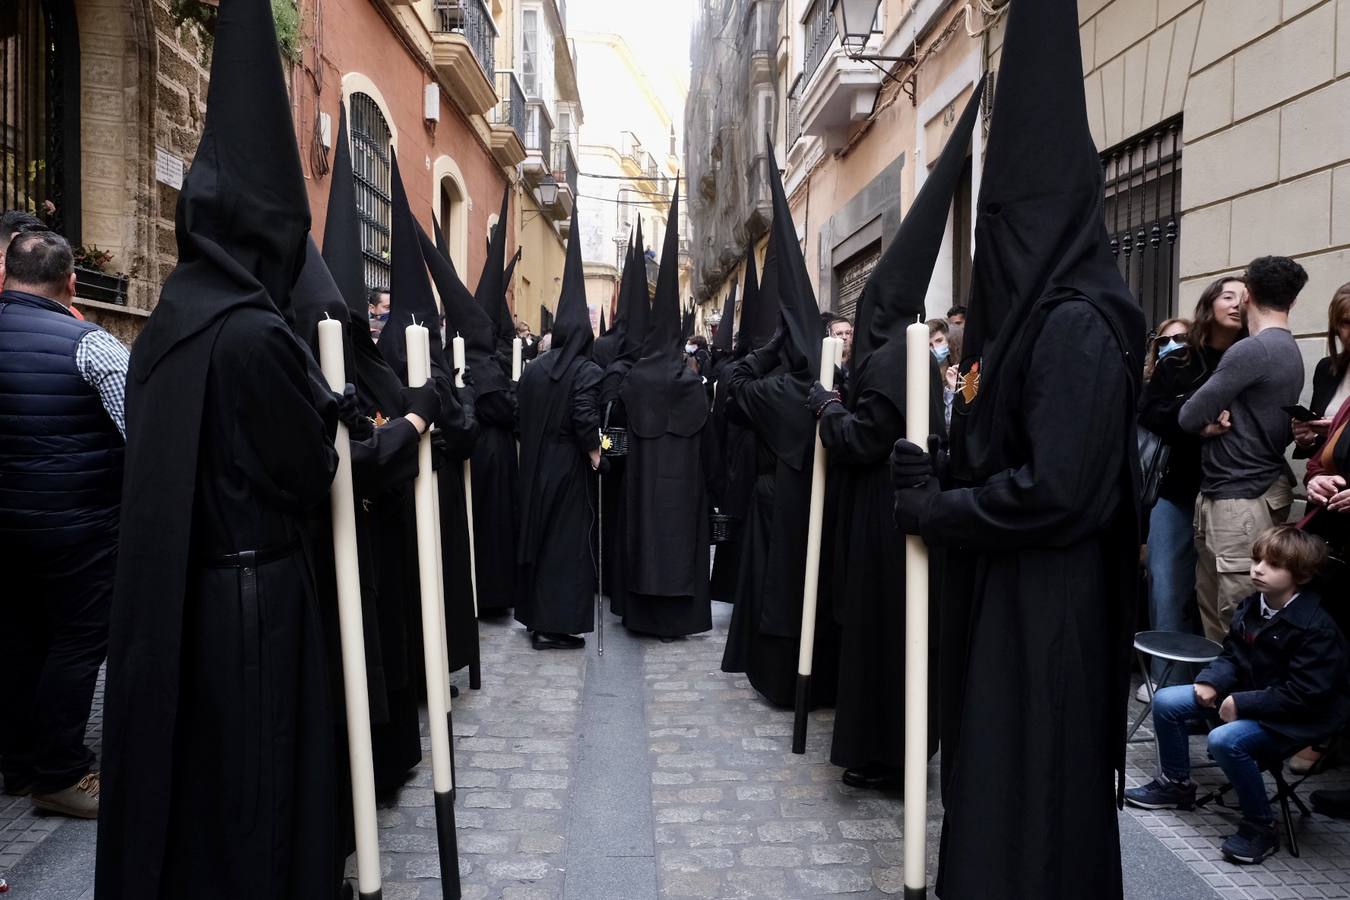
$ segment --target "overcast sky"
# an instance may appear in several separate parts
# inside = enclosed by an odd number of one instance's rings
[[[681,95],[686,91],[689,79],[689,42],[690,24],[695,0],[566,0],[568,29],[576,31],[613,32],[623,36],[667,103],[671,103],[671,82],[678,84]],[[677,130],[682,132],[683,109],[675,108],[668,110],[676,121]],[[583,97],[583,105],[593,100]]]

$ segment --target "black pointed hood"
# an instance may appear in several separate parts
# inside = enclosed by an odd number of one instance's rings
[[[178,198],[176,217],[178,264],[165,281],[156,310],[137,341],[132,376],[142,381],[168,351],[237,308],[247,306],[287,310],[292,286],[303,263],[310,213],[270,3],[266,0],[231,0],[218,12],[203,134]]]
[[[755,243],[751,241],[746,250],[746,271],[741,308],[740,326],[737,332],[734,351],[737,356],[744,356],[767,341],[772,335],[779,321],[779,314],[776,288],[762,283],[757,272]],[[770,239],[766,264],[772,262],[772,239]]]
[[[586,296],[583,267],[580,248],[581,240],[577,208],[574,204],[559,301],[552,328],[552,350],[548,353],[551,378],[556,381],[561,379],[577,358],[589,358],[594,338]]]
[[[592,358],[600,366],[607,369],[618,357],[622,349],[626,327],[625,311],[626,299],[632,265],[633,245],[630,237],[621,276],[617,291],[617,308],[610,326],[606,331],[603,310],[600,318],[601,332],[593,347]]]
[[[819,374],[821,341],[824,336],[824,329],[804,258],[798,240],[771,140],[765,135],[773,209],[773,222],[771,228],[771,251],[775,257],[773,272],[783,322],[788,338],[784,343],[784,353],[792,362],[793,368],[805,367],[807,371]],[[769,278],[770,265],[766,259],[766,283]]]
[[[601,336],[606,336],[609,334],[609,330],[606,324],[606,320],[604,311],[602,308],[599,315],[599,331]]]
[[[976,248],[962,362],[963,385],[975,385],[972,368],[978,373],[978,399],[959,395],[953,418],[954,463],[962,477],[983,478],[996,466],[1010,409],[998,394],[1022,387],[1000,379],[1004,371],[1015,373],[1028,353],[1047,311],[1065,300],[1090,300],[1110,321],[1126,352],[1133,355],[1130,374],[1137,379],[1145,329],[1142,313],[1125,285],[1110,251],[1103,218],[1103,174],[1087,120],[1075,0],[1019,0],[1011,5],[984,162],[976,224]]]
[[[489,318],[497,352],[509,354],[512,340],[515,336],[514,327],[506,302],[507,280],[505,270],[506,265],[507,221],[511,188],[508,183],[503,193],[498,220],[494,226],[488,244],[487,259],[473,296]]]
[[[417,232],[423,258],[446,314],[447,338],[458,335],[465,340],[465,360],[470,370],[476,393],[480,396],[509,388],[509,382],[497,353],[492,321],[460,279],[450,258],[437,249],[433,241],[417,223]]]
[[[639,358],[651,323],[651,299],[648,292],[646,269],[646,260],[641,223],[639,219],[631,260],[631,270],[624,280],[627,285],[625,295],[620,301],[625,321],[625,328],[621,354],[622,358],[632,362]]]
[[[712,349],[720,352],[729,355],[734,347],[733,338],[735,330],[735,315],[737,296],[737,285],[733,282],[725,299],[722,313],[712,343]]]
[[[395,155],[391,157],[391,183],[392,205],[391,242],[390,314],[377,346],[387,362],[405,383],[407,379],[407,350],[405,329],[414,322],[428,328],[432,366],[448,373],[444,358],[444,351],[439,319],[440,315],[432,290],[418,235],[419,227],[412,213]]]
[[[354,383],[353,354],[349,324],[350,316],[345,299],[329,271],[311,235],[307,240],[305,258],[299,275],[291,291],[291,304],[287,314],[288,321],[297,338],[308,347],[316,361],[321,362],[319,349],[318,328],[320,322],[330,318],[343,325],[344,370],[347,381]]]
[[[984,85],[982,81],[967,103],[942,152],[904,217],[899,229],[866,283],[855,320],[850,394],[854,403],[864,390],[878,390],[888,397],[897,410],[905,410],[905,330],[925,315],[925,302],[934,267],[946,233],[951,207],[961,179],[973,130],[978,120]]]
[[[643,358],[658,354],[674,358],[680,354],[682,342],[685,335],[679,332],[682,326],[679,295],[678,214],[679,192],[677,183],[671,202],[656,288],[651,307],[651,323],[643,342],[641,353]]]

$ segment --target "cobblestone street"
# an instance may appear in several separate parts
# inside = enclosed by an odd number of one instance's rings
[[[791,714],[765,705],[742,677],[719,672],[730,609],[718,606],[713,633],[670,644],[632,637],[610,618],[605,656],[597,658],[592,635],[584,652],[533,652],[523,629],[508,619],[482,623],[484,690],[464,693],[455,710],[459,844],[464,897],[510,900],[637,900],[648,897],[799,898],[839,895],[882,897],[902,892],[900,801],[844,787],[827,759],[832,713],[815,713],[805,757],[789,753]],[[1121,817],[1128,898],[1181,900],[1350,897],[1350,824],[1316,816],[1298,819],[1302,858],[1282,852],[1259,868],[1240,868],[1221,861],[1217,847],[1236,819],[1230,811],[1214,809],[1191,813],[1129,811]],[[94,824],[34,815],[23,798],[0,802],[0,873],[12,886],[5,899],[80,900],[92,896]],[[386,900],[440,898],[428,762],[400,794],[397,805],[379,811]],[[1151,778],[1153,746],[1143,742],[1131,748],[1131,785]],[[930,804],[930,875],[935,873],[939,806]],[[1333,770],[1302,789],[1350,784],[1343,770]],[[1221,780],[1213,769],[1197,775],[1205,786]],[[90,730],[95,742],[101,730],[101,702]]]

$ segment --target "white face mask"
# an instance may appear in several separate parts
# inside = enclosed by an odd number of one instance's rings
[[[688,354],[694,354],[698,349],[696,345],[690,344],[685,344],[685,352]]]

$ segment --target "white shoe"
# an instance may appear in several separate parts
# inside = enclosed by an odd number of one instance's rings
[[[1134,695],[1134,699],[1138,702],[1142,703],[1146,703],[1150,702],[1149,684],[1141,682]],[[1153,691],[1157,690],[1156,684],[1153,684]]]

